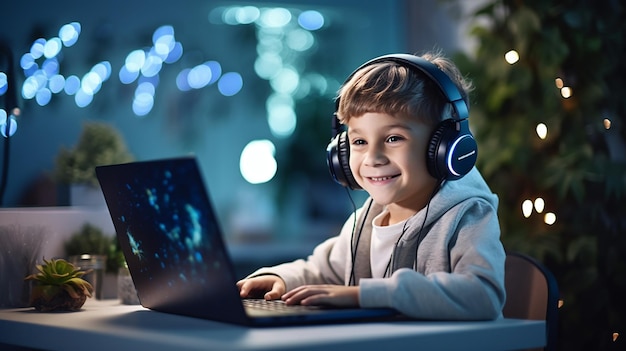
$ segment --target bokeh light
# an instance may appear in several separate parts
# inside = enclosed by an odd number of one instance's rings
[[[522,206],[522,211],[523,215],[525,218],[529,218],[531,216],[533,208],[533,203],[532,201],[527,199],[528,200],[523,201]]]
[[[297,52],[303,52],[308,50],[315,44],[315,39],[312,33],[308,31],[304,30],[294,30],[287,33],[286,40],[288,47]]]
[[[267,99],[266,104],[268,123],[271,132],[274,136],[284,138],[292,135],[295,130],[297,123],[297,118],[294,109],[294,100],[289,94],[276,94],[278,93],[272,95]]]
[[[301,13],[298,17],[298,24],[303,28],[310,31],[320,30],[324,25],[325,22],[324,17],[320,12],[312,10],[308,10],[310,11],[305,11]]]
[[[62,75],[58,74],[54,74],[56,75],[51,76],[48,82],[48,84],[49,88],[52,93],[57,94],[63,91],[64,87],[66,83],[65,79]]]
[[[555,80],[555,84],[558,89],[560,89],[564,87],[564,83],[562,79],[560,78],[556,78]]]
[[[146,53],[142,50],[134,50],[128,54],[126,58],[124,67],[128,72],[135,73],[139,72],[143,66],[146,60]]]
[[[79,22],[73,22],[62,26],[59,31],[59,37],[65,47],[70,47],[74,45],[77,41],[81,32],[81,26]]]
[[[292,18],[291,12],[284,8],[271,8],[265,9],[261,13],[259,20],[257,22],[259,26],[267,28],[278,28],[286,26],[290,22]]]
[[[36,102],[41,106],[44,106],[48,104],[51,100],[52,95],[51,91],[47,88],[43,88],[38,90],[35,97]]]
[[[87,73],[84,77],[84,81],[75,81],[79,78],[74,77],[66,79],[61,73],[60,57],[64,47],[71,47],[78,41],[81,31],[81,25],[77,22],[72,22],[61,26],[57,37],[36,39],[31,46],[29,52],[23,54],[20,59],[20,66],[24,73],[25,77],[21,90],[22,97],[27,100],[34,99],[39,106],[46,106],[51,102],[54,94],[64,92],[68,95],[75,95],[85,82],[87,90],[81,94],[79,98],[74,97],[78,107],[84,107],[93,99],[92,95],[100,89],[101,83],[109,78],[101,75],[99,80],[91,77],[92,72]],[[109,68],[93,67],[97,70],[96,75],[110,73],[110,64],[106,63]]]
[[[6,73],[0,71],[0,96],[4,95],[8,89],[8,81]]]
[[[17,123],[15,117],[12,115],[7,117],[7,113],[4,109],[0,109],[0,134],[5,138],[13,136],[17,130]],[[7,135],[7,125],[9,130]]]
[[[270,80],[270,84],[274,91],[278,93],[285,94],[291,94],[295,92],[298,86],[300,77],[298,71],[291,67],[284,67],[279,70],[275,76]]]
[[[187,78],[188,84],[191,88],[196,89],[200,89],[208,85],[212,77],[212,73],[211,68],[204,64],[200,64],[191,69],[188,74]]]
[[[118,73],[118,78],[122,84],[130,84],[136,82],[138,85],[136,89],[132,104],[132,111],[138,117],[147,116],[154,106],[156,90],[164,64],[171,64],[176,62],[181,59],[184,53],[183,47],[181,43],[176,41],[174,28],[170,25],[164,25],[159,27],[153,32],[152,39],[152,47],[145,49],[137,49],[133,50],[126,56],[124,65],[120,69]],[[146,88],[145,82],[150,82],[153,88]]]
[[[274,157],[275,151],[276,150],[274,145],[271,141],[263,139],[265,140],[254,140],[248,143],[244,148],[240,157],[240,170],[241,174],[246,181],[252,184],[259,184],[268,182],[275,176],[277,169],[277,163]]]
[[[60,52],[63,46],[61,41],[58,37],[54,37],[47,41],[44,45],[43,55],[47,58],[52,58],[57,56]]]
[[[553,212],[549,212],[545,214],[544,219],[544,223],[551,225],[555,224],[557,219],[556,214],[552,213]]]
[[[510,50],[505,54],[505,58],[506,62],[512,65],[518,62],[520,58],[518,52],[514,50]]]
[[[230,25],[249,25],[254,24],[256,30],[257,48],[257,56],[254,62],[254,71],[258,77],[268,81],[272,90],[266,102],[267,116],[267,123],[273,136],[281,138],[287,138],[295,132],[298,120],[294,107],[294,99],[306,98],[312,92],[318,92],[325,95],[328,91],[328,83],[325,78],[320,79],[319,74],[303,71],[306,66],[304,60],[310,52],[314,52],[317,46],[316,31],[323,29],[326,24],[325,17],[321,12],[313,10],[303,11],[278,7],[231,6],[215,8],[209,15],[209,22]],[[182,87],[181,81],[180,77],[176,82]]]
[[[297,125],[297,117],[294,107],[294,99],[306,98],[311,92],[327,93],[328,82],[324,79],[304,79],[305,56],[316,49],[317,38],[315,32],[326,27],[326,19],[321,12],[314,10],[303,10],[274,6],[248,6],[226,6],[213,9],[209,14],[209,20],[213,23],[254,26],[256,32],[257,46],[257,57],[254,64],[254,71],[262,79],[267,80],[272,91],[268,96],[284,96],[288,102],[267,110],[267,122],[273,135],[277,137],[288,137],[294,133]],[[111,75],[113,69],[108,61],[99,62],[89,72],[62,72],[63,50],[77,44],[83,28],[79,22],[70,22],[61,26],[56,36],[35,39],[28,51],[21,56],[20,66],[26,76],[20,92],[24,100],[35,100],[37,104],[44,106],[50,103],[56,94],[63,93],[74,98],[75,105],[82,108],[90,105]],[[137,116],[146,116],[155,105],[158,82],[164,66],[185,58],[185,62],[191,62],[199,57],[198,51],[186,56],[182,43],[176,40],[174,27],[170,25],[161,25],[152,34],[150,46],[142,46],[128,51],[121,66],[116,69],[119,82],[126,85],[137,84],[131,108]],[[193,66],[181,67],[175,79],[176,87],[182,92],[214,86],[219,94],[230,98],[244,89],[244,78],[241,73],[232,71],[223,73],[221,62],[210,60]],[[8,86],[6,76],[0,76],[0,94],[6,92]],[[150,80],[153,84],[147,89],[146,80]],[[317,74],[309,71],[310,78]]]
[[[544,139],[546,139],[548,131],[547,126],[543,123],[539,123],[536,127],[536,132],[539,138],[543,140]]]
[[[545,202],[542,197],[541,199],[540,197],[535,199],[534,204],[535,211],[538,213],[542,213],[545,207]]]
[[[225,96],[232,96],[238,93],[242,89],[243,85],[243,78],[239,73],[235,72],[229,72],[224,74],[223,74],[218,83],[218,89],[221,94]]]
[[[80,87],[80,79],[75,75],[71,75],[65,79],[65,85],[64,90],[67,95],[75,95],[76,93]]]
[[[571,97],[573,93],[572,89],[570,87],[564,86],[564,87],[560,89],[561,94],[563,98],[567,99]]]

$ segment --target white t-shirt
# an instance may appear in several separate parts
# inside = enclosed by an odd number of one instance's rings
[[[373,219],[373,224],[370,251],[370,261],[372,276],[374,278],[382,278],[389,274],[391,258],[395,246],[405,229],[406,220],[387,226],[381,226],[380,224],[389,213],[386,209]]]

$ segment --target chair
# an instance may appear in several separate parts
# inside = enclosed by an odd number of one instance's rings
[[[504,318],[546,320],[546,345],[544,350],[549,351],[556,350],[558,326],[558,306],[559,294],[557,281],[553,274],[542,264],[530,256],[515,252],[507,252],[505,266],[505,288],[507,296],[503,312]]]

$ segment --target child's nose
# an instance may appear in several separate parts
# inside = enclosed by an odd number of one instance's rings
[[[365,164],[369,166],[374,166],[386,164],[388,161],[388,159],[382,147],[371,147],[368,151],[365,158]]]

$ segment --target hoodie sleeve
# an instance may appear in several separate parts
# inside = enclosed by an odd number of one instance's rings
[[[256,276],[269,274],[276,275],[282,278],[285,282],[287,291],[302,285],[319,284],[331,284],[344,285],[346,266],[348,270],[351,265],[351,240],[355,214],[353,213],[345,223],[339,235],[328,239],[317,246],[314,250],[312,254],[305,259],[301,259],[271,267],[265,267],[258,270],[248,276],[247,279]],[[356,216],[360,213],[362,209],[358,209]]]
[[[500,232],[496,211],[492,205],[480,198],[457,205],[455,211],[449,211],[437,221],[433,225],[418,251],[417,271],[405,267],[394,272],[390,278],[376,279],[362,279],[360,285],[360,306],[365,307],[391,307],[409,316],[420,319],[481,320],[495,319],[501,317],[505,298],[504,285],[504,267],[505,253],[499,238]],[[449,255],[444,252],[449,250]]]

